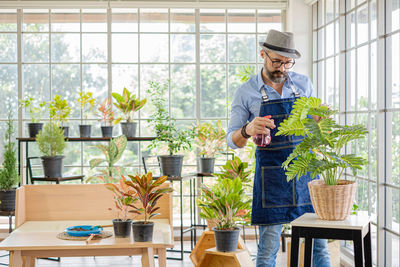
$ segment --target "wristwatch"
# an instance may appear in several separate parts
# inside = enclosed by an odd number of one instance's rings
[[[245,138],[247,139],[251,137],[251,136],[246,133],[246,127],[248,124],[247,122],[241,129],[241,135]]]

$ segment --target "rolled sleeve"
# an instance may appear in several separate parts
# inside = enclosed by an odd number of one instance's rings
[[[231,107],[231,113],[227,133],[227,143],[230,148],[235,149],[239,148],[233,141],[232,137],[234,132],[242,127],[248,120],[250,116],[250,111],[248,110],[246,102],[244,98],[244,92],[243,88],[244,88],[246,84],[244,84],[236,90]]]

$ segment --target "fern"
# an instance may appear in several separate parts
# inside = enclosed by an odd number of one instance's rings
[[[339,154],[349,142],[359,139],[364,138],[367,132],[363,125],[344,126],[338,125],[331,116],[338,112],[335,110],[331,110],[326,106],[321,105],[321,100],[313,97],[307,98],[303,97],[295,101],[293,109],[289,118],[283,121],[278,129],[277,135],[304,135],[305,137],[302,141],[293,151],[282,165],[286,172],[288,182],[295,178],[299,179],[305,174],[310,173],[311,178],[322,177],[327,185],[336,185],[344,170],[348,168],[352,170],[354,175],[368,162],[364,158],[351,154]],[[320,119],[318,122],[310,117],[319,115]]]

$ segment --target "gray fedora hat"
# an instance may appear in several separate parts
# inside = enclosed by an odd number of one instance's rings
[[[300,58],[301,54],[295,49],[293,33],[289,32],[282,32],[275,30],[271,29],[268,33],[266,40],[263,42],[259,42],[259,44],[262,48],[276,53],[282,56],[290,58]]]

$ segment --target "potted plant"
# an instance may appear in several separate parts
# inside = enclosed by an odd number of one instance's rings
[[[126,136],[122,135],[115,138],[112,138],[107,146],[102,144],[97,144],[96,146],[103,154],[105,158],[94,158],[89,161],[90,169],[93,169],[99,166],[100,164],[105,163],[107,164],[99,173],[90,177],[85,181],[89,182],[94,181],[99,181],[105,183],[117,183],[124,172],[124,169],[115,165],[122,156],[127,144]]]
[[[131,93],[124,87],[122,95],[115,93],[117,92],[112,93],[113,98],[118,102],[113,105],[118,108],[123,114],[123,118],[120,116],[117,120],[118,122],[123,119],[127,122],[121,122],[122,133],[128,138],[135,137],[136,133],[137,123],[133,121],[134,119],[134,113],[142,108],[145,104],[147,100],[146,99],[140,100],[135,94]]]
[[[246,162],[242,162],[239,157],[235,156],[233,160],[228,160],[225,165],[221,166],[221,171],[218,173],[213,173],[213,176],[217,176],[216,177],[221,180],[227,178],[231,179],[235,179],[237,176],[246,186],[250,184],[252,180],[249,177],[252,172],[248,170],[248,163]]]
[[[139,215],[144,215],[143,221],[136,221],[132,223],[132,229],[135,242],[151,242],[153,234],[154,223],[149,220],[158,215],[157,211],[161,208],[157,206],[157,202],[163,194],[169,193],[173,191],[171,187],[163,188],[158,187],[161,185],[167,180],[167,176],[162,176],[155,180],[154,180],[151,172],[148,173],[143,175],[135,175],[137,176],[128,175],[129,179],[125,183],[129,186],[133,188],[137,193],[137,199],[141,204],[141,206],[130,205],[133,208],[131,212],[135,213]]]
[[[350,142],[357,139],[365,138],[367,131],[363,125],[344,126],[338,125],[331,116],[338,112],[335,110],[331,110],[326,106],[321,105],[321,100],[313,97],[308,98],[302,97],[295,102],[292,112],[288,119],[282,122],[278,130],[277,135],[286,135],[305,136],[301,142],[289,156],[282,166],[286,170],[287,182],[295,178],[300,179],[304,175],[309,172],[313,179],[319,177],[323,179],[310,181],[308,186],[312,203],[315,211],[319,218],[325,220],[344,220],[350,213],[354,200],[356,188],[356,181],[343,180],[342,175],[346,168],[352,169],[354,176],[359,168],[367,164],[366,160],[353,154],[342,154],[343,148]],[[319,120],[312,119],[311,116],[317,116]]]
[[[199,154],[203,157],[199,157],[198,161],[199,163],[199,173],[214,173],[215,157],[216,153],[224,151],[226,148],[226,134],[223,128],[220,120],[218,120],[215,126],[212,124],[207,122],[200,124],[195,128],[196,136],[196,143],[199,149]]]
[[[19,180],[16,156],[16,151],[15,144],[12,140],[12,136],[15,131],[12,119],[12,111],[9,107],[7,126],[5,133],[5,140],[3,158],[3,167],[0,171],[0,211],[15,211],[15,199],[16,191],[15,187]]]
[[[44,172],[44,177],[62,177],[62,171],[63,165],[62,161],[64,156],[62,154],[64,150],[65,146],[65,138],[63,130],[55,123],[50,121],[49,123],[46,123],[36,137],[36,142],[41,153],[41,158],[43,166]]]
[[[113,125],[114,121],[115,123],[114,117],[114,113],[112,110],[112,105],[111,98],[107,98],[103,100],[98,109],[100,118],[99,117],[99,121],[104,125],[101,126],[102,136],[105,137],[112,137]]]
[[[148,121],[154,128],[157,135],[155,139],[151,143],[147,148],[158,148],[163,144],[167,144],[169,155],[158,155],[161,167],[162,175],[173,177],[180,177],[183,163],[183,155],[174,155],[181,150],[187,150],[191,148],[191,142],[194,136],[194,130],[192,129],[182,130],[184,129],[178,129],[175,123],[175,119],[171,118],[166,108],[167,107],[166,100],[164,96],[167,91],[168,83],[161,85],[161,83],[149,81],[150,88],[146,92],[151,95],[151,101],[155,110]]]
[[[39,122],[39,121],[47,102],[43,101],[38,103],[37,104],[34,98],[30,97],[23,100],[21,99],[19,100],[20,104],[20,108],[28,108],[31,119],[31,121],[28,125],[28,129],[29,137],[34,138],[38,132],[42,129],[43,125],[44,124]]]
[[[50,115],[50,119],[55,121],[57,125],[61,127],[63,129],[65,137],[69,137],[69,128],[68,126],[64,126],[64,123],[67,122],[71,111],[71,107],[68,104],[67,100],[63,99],[59,95],[55,95],[55,96],[52,101],[50,101],[49,105]]]
[[[92,112],[93,108],[95,104],[95,100],[92,96],[92,92],[88,92],[84,93],[82,91],[79,93],[80,97],[77,100],[80,105],[82,112],[84,116],[84,121],[87,122],[88,117],[88,113]],[[91,125],[85,124],[81,124],[83,125],[79,125],[80,137],[83,138],[89,138],[91,135]]]
[[[135,190],[131,189],[131,187],[126,184],[126,177],[122,176],[117,184],[109,183],[105,184],[106,188],[112,191],[114,195],[115,208],[117,209],[118,218],[112,220],[113,224],[114,232],[115,236],[124,238],[130,236],[132,219],[128,218],[128,213],[132,206],[135,201],[137,201],[137,194]]]
[[[248,224],[250,220],[250,216],[251,200],[246,198],[245,193],[245,189],[242,182],[239,177],[232,179],[227,178],[219,180],[211,189],[203,185],[201,188],[201,196],[198,200],[198,205],[201,209],[200,216],[213,222],[216,226],[213,228],[215,236],[216,247],[218,251],[225,252],[235,251],[238,245],[238,239],[240,231],[239,224]]]

